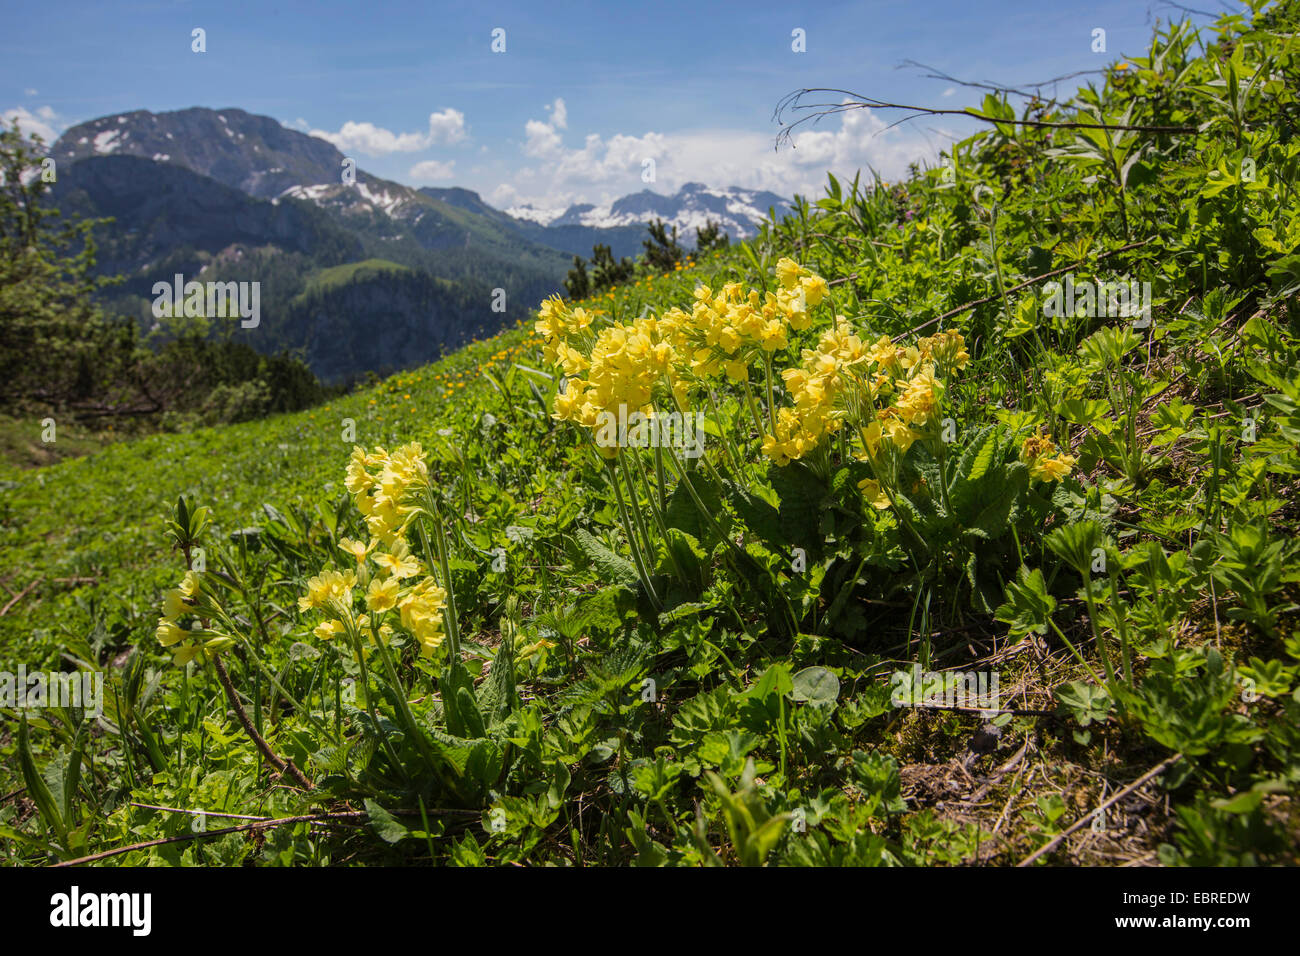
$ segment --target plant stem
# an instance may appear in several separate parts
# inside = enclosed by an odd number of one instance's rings
[[[657,595],[649,578],[635,533],[630,520],[620,485],[617,472],[611,466],[610,471],[610,479],[615,491],[618,507],[623,524],[632,552],[635,564],[648,597],[656,608],[660,607]]]
[[[212,660],[220,682],[233,709],[241,725],[266,759],[281,773],[287,772],[306,790],[314,789],[313,783],[291,760],[286,761],[277,756],[263,737],[259,734],[245,711],[223,662],[218,654],[214,654]]]

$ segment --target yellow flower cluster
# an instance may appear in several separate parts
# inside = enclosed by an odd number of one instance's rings
[[[658,386],[665,384],[683,403],[686,398],[684,383],[676,374],[677,353],[673,343],[677,330],[670,318],[659,319],[648,315],[629,324],[606,327],[597,334],[588,359],[582,359],[587,371],[586,379],[576,377],[577,367],[571,362],[565,370],[576,376],[568,379],[563,393],[557,395],[554,415],[557,419],[574,421],[586,427],[595,428],[600,411],[616,413],[621,406],[648,414]],[[559,342],[557,352],[569,347]]]
[[[839,400],[849,382],[850,369],[862,363],[867,357],[863,344],[841,316],[837,316],[835,327],[822,334],[817,348],[803,350],[803,366],[782,371],[782,377],[794,403],[794,407],[783,407],[777,412],[775,434],[765,436],[762,451],[780,465],[788,464],[790,460],[800,458],[813,449],[825,435],[839,430],[846,413],[839,405]]]
[[[422,656],[429,657],[444,640],[442,612],[447,602],[447,592],[427,575],[404,537],[406,524],[416,507],[412,498],[429,484],[429,474],[422,447],[414,442],[389,453],[380,447],[371,453],[355,447],[347,469],[346,483],[373,536],[368,544],[344,537],[339,542],[340,549],[354,560],[355,568],[342,571],[327,569],[308,580],[306,593],[298,598],[299,610],[322,609],[332,616],[314,628],[315,636],[326,641],[347,633],[370,631],[375,638],[386,642],[394,628],[384,620],[387,613],[396,609],[401,626],[420,643]],[[368,613],[355,614],[354,603],[359,589]]]
[[[1043,435],[1035,434],[1026,439],[1021,449],[1021,458],[1028,464],[1031,478],[1047,482],[1061,480],[1068,475],[1077,461],[1075,457],[1062,453],[1051,439]]]
[[[212,597],[204,593],[198,573],[190,569],[177,588],[169,589],[164,596],[163,611],[154,634],[163,647],[172,649],[174,664],[183,665],[197,658],[209,658],[217,652],[233,644],[233,639],[204,627],[183,627],[181,621],[186,618],[214,616],[219,610]]]
[[[594,315],[583,308],[568,309],[560,296],[554,296],[543,301],[539,309],[539,317],[535,324],[535,331],[543,337],[544,347],[543,352],[545,361],[553,365],[564,364],[566,374],[577,374],[585,366],[582,354],[567,344],[567,340],[577,337],[591,325]],[[570,363],[578,363],[573,369],[569,367]]]
[[[661,399],[686,412],[693,386],[724,377],[749,389],[751,369],[757,362],[766,374],[768,387],[778,373],[792,402],[770,413],[771,433],[763,436],[762,452],[781,467],[810,454],[829,436],[851,426],[860,458],[875,463],[884,443],[901,452],[937,430],[946,382],[971,361],[961,334],[945,331],[901,347],[885,336],[871,344],[864,342],[842,315],[820,336],[816,348],[802,350],[800,365],[779,370],[774,355],[789,348],[793,333],[804,331],[813,323],[809,311],[829,297],[829,283],[787,257],[776,263],[777,288],[764,294],[732,282],[715,290],[699,284],[689,311],[679,308],[594,331],[591,315],[556,298],[543,303],[535,328],[545,342],[545,357],[565,370],[566,387],[555,400],[554,417],[595,430],[605,413],[617,416],[630,410],[650,416]],[[889,508],[891,499],[876,479],[866,479],[860,487],[876,508]],[[618,449],[601,446],[601,453],[614,458]]]
[[[777,264],[778,290],[761,295],[757,290],[744,291],[739,283],[727,283],[715,292],[703,283],[696,289],[690,313],[675,307],[660,316],[646,315],[628,323],[608,326],[593,334],[591,312],[567,306],[559,297],[543,301],[535,327],[544,340],[545,360],[562,367],[567,378],[564,390],[556,396],[554,418],[595,429],[603,411],[618,417],[621,409],[651,415],[659,399],[686,413],[692,384],[725,376],[735,382],[749,382],[749,370],[754,361],[770,362],[771,354],[789,347],[789,332],[805,330],[811,323],[809,309],[821,303],[829,293],[828,282],[786,257]],[[617,454],[617,448],[600,448],[609,458]]]
[[[843,316],[836,316],[836,326],[823,334],[816,349],[804,349],[801,366],[781,373],[794,404],[778,410],[775,431],[764,438],[763,452],[780,466],[805,456],[828,434],[838,431],[847,420],[855,424],[863,446],[861,457],[873,460],[886,440],[903,453],[937,419],[947,376],[966,367],[970,358],[960,333],[945,332],[919,340],[915,346],[898,347],[886,336],[867,346],[854,332]],[[883,499],[876,488],[863,488],[880,506]]]
[[[411,443],[395,450],[391,455],[379,446],[372,454],[355,446],[347,468],[345,485],[365,519],[371,535],[385,545],[390,545],[403,534],[406,522],[413,509],[408,499],[428,485],[428,473],[421,444]],[[378,466],[378,474],[371,471]]]

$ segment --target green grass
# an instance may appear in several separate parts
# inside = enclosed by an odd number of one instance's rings
[[[111,430],[95,431],[79,423],[57,424],[51,434],[42,420],[32,418],[22,419],[6,416],[0,419],[0,474],[10,471],[50,465],[66,458],[82,456],[98,451],[116,439]],[[48,434],[52,440],[45,440]]]
[[[333,288],[345,285],[357,279],[368,278],[388,272],[411,272],[407,267],[387,260],[376,258],[370,258],[365,260],[322,269],[312,274],[307,280],[303,295],[312,292],[323,292]]]

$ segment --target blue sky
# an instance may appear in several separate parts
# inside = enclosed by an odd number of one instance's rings
[[[63,2],[14,4],[0,40],[0,112],[48,135],[81,121],[133,109],[241,108],[329,138],[367,171],[413,185],[466,186],[496,205],[558,207],[574,201],[602,202],[641,188],[644,159],[655,159],[654,191],[671,192],[686,181],[771,189],[784,195],[819,190],[828,169],[846,173],[869,164],[896,178],[913,158],[930,156],[967,125],[938,118],[882,133],[895,117],[858,111],[822,121],[796,149],[774,150],[773,108],[783,95],[801,86],[838,87],[889,100],[958,108],[979,103],[982,93],[897,67],[910,58],[964,79],[1019,85],[1101,66],[1146,49],[1153,20],[1174,12],[1153,3],[1110,0],[771,3],[631,2],[579,3],[445,2]],[[191,29],[205,29],[207,53],[191,52]],[[1106,29],[1106,53],[1092,53],[1092,30]],[[505,53],[490,51],[494,28],[505,29]],[[791,50],[795,28],[806,31],[806,53]]]

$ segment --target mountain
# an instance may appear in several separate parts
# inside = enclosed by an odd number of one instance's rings
[[[217,110],[194,108],[158,114],[142,110],[98,118],[70,128],[55,142],[49,154],[61,163],[108,155],[131,155],[184,167],[256,198],[271,199],[279,196],[291,187],[339,181],[343,157],[330,142],[286,128],[270,117],[253,115],[238,109]]]
[[[712,188],[700,183],[686,183],[675,194],[666,196],[647,190],[625,196],[606,205],[576,204],[564,209],[542,210],[526,204],[508,209],[506,213],[517,221],[531,223],[543,229],[524,229],[525,234],[537,241],[564,248],[557,240],[568,229],[570,235],[579,235],[578,230],[588,230],[592,235],[627,230],[636,243],[634,251],[639,253],[646,223],[657,218],[679,229],[679,239],[685,245],[694,245],[696,231],[711,220],[718,223],[732,239],[744,239],[754,235],[760,222],[767,218],[771,209],[779,219],[791,210],[789,201],[771,192],[737,188]],[[615,255],[634,254],[613,248]]]
[[[526,241],[559,250],[571,256],[591,257],[594,244],[610,245],[615,256],[635,257],[643,252],[642,243],[646,236],[645,224],[616,226],[605,228],[571,224],[551,226],[524,218],[519,218],[489,205],[476,192],[458,187],[445,188],[425,187],[420,190],[426,196],[494,221],[502,228]]]
[[[67,129],[49,151],[60,164],[53,202],[67,215],[115,218],[114,226],[98,231],[100,273],[125,275],[126,283],[104,295],[111,306],[150,325],[149,292],[154,281],[184,277],[262,282],[262,324],[248,341],[263,352],[287,349],[302,353],[317,374],[328,380],[354,378],[368,371],[388,372],[426,362],[478,335],[493,332],[523,316],[539,300],[559,290],[572,256],[532,240],[503,213],[479,211],[358,170],[354,184],[342,183],[343,156],[333,145],[240,110],[195,108],[168,113],[136,111],[96,119]],[[387,289],[378,288],[389,275],[353,270],[345,282],[317,282],[325,269],[374,259],[413,271]],[[493,311],[496,289],[505,289],[505,312]]]
[[[736,188],[711,188],[697,182],[683,185],[676,194],[667,196],[646,190],[622,197],[607,205],[575,204],[563,209],[542,210],[526,204],[500,211],[486,204],[477,193],[460,187],[443,188],[425,187],[420,190],[424,195],[495,221],[526,240],[588,258],[595,243],[609,245],[615,257],[636,256],[642,253],[647,223],[657,218],[678,229],[680,243],[693,248],[697,230],[713,220],[733,239],[753,237],[760,222],[766,219],[771,209],[779,219],[791,210],[790,202],[774,193]]]
[[[60,175],[53,192],[53,201],[63,214],[86,218],[114,217],[114,225],[97,236],[97,258],[102,273],[132,276],[164,263],[170,271],[198,272],[200,253],[216,254],[231,245],[270,246],[332,264],[364,256],[364,245],[356,235],[337,224],[327,212],[305,202],[274,203],[257,200],[238,190],[180,166],[123,155],[105,155],[78,161]]]
[[[437,195],[374,176],[358,168],[354,184],[342,183],[343,154],[327,141],[284,127],[274,119],[234,109],[193,108],[157,114],[142,110],[104,117],[71,127],[54,143],[50,155],[63,164],[106,155],[128,155],[183,167],[251,196],[277,203],[283,199],[304,199],[335,215],[341,225],[391,243],[410,237],[426,250],[468,249],[504,255],[562,277],[569,258],[552,249],[531,243],[507,223],[509,218],[442,201]]]
[[[242,110],[195,108],[159,113],[141,110],[106,116],[70,127],[50,148],[59,165],[54,200],[66,215],[115,218],[115,225],[98,233],[100,273],[125,276],[124,283],[103,295],[110,306],[151,326],[151,285],[174,277],[261,282],[262,324],[248,341],[263,352],[285,349],[301,354],[326,381],[353,378],[370,371],[392,371],[431,360],[472,335],[491,333],[515,321],[546,296],[558,291],[575,255],[589,257],[595,244],[609,245],[616,256],[639,256],[649,220],[658,218],[678,227],[681,245],[694,246],[696,229],[713,219],[735,240],[751,236],[771,208],[782,216],[790,205],[774,193],[689,183],[668,197],[644,189],[603,206],[580,204],[561,210],[495,209],[467,188],[412,188],[356,169],[354,182],[343,183],[344,155],[330,143]],[[505,289],[505,312],[492,311],[497,289]],[[380,270],[340,267],[384,263]]]

